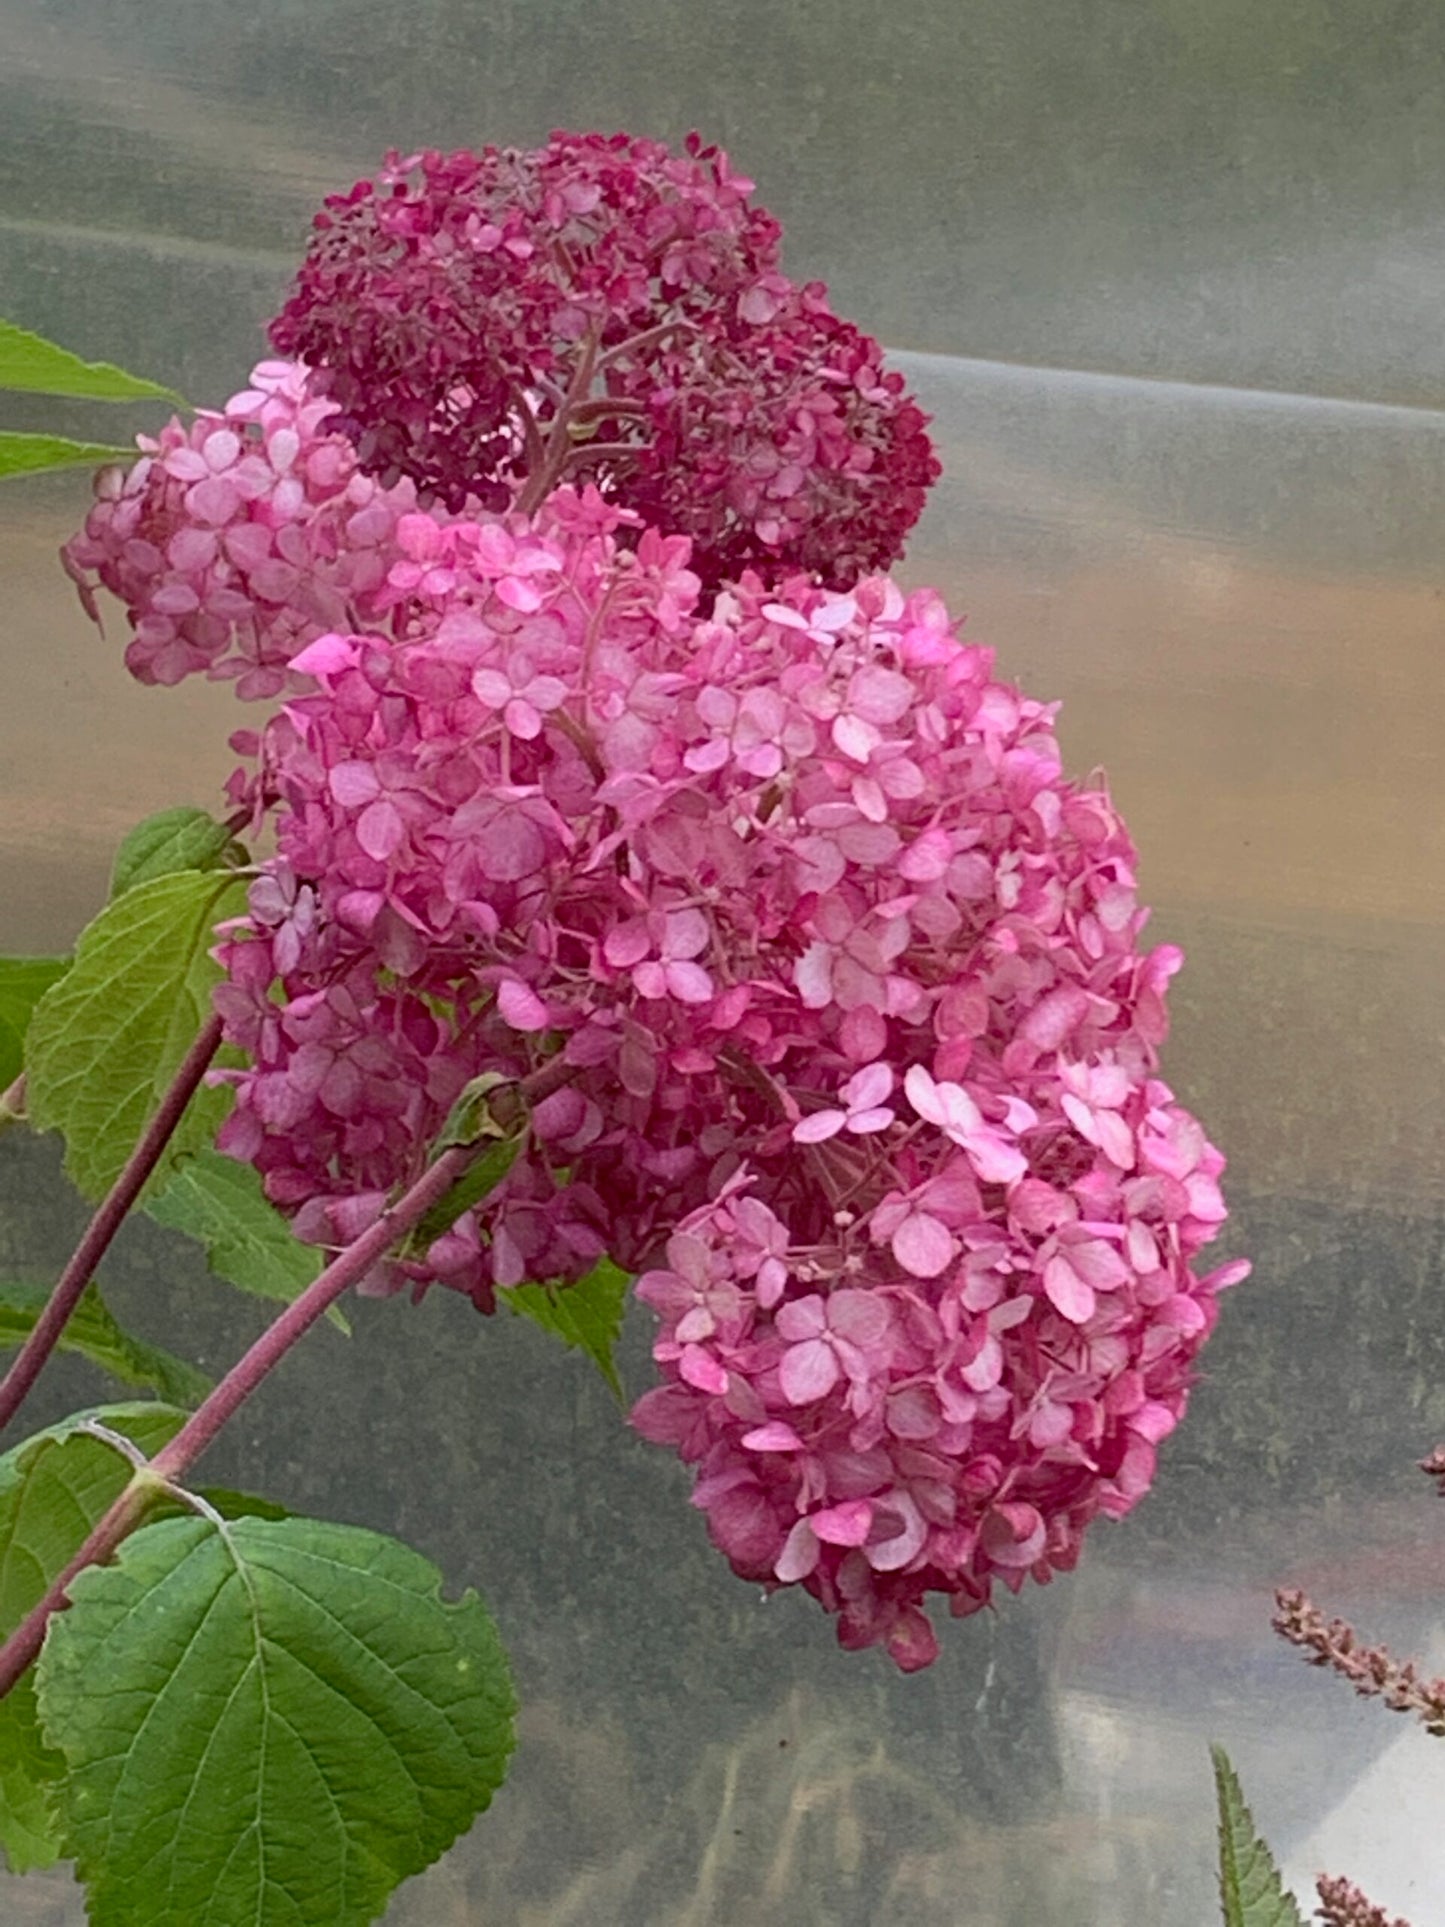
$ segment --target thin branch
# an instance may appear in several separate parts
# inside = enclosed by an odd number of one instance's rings
[[[221,1042],[222,1019],[212,1015],[191,1045],[162,1101],[102,1204],[93,1216],[80,1243],[0,1387],[0,1431],[12,1420],[51,1354],[97,1266],[160,1159]]]
[[[0,1649],[0,1698],[4,1695],[38,1655],[51,1615],[68,1605],[68,1589],[82,1569],[107,1561],[142,1518],[155,1493],[167,1491],[180,1481],[221,1429],[306,1332],[350,1286],[357,1282],[446,1195],[491,1140],[485,1138],[444,1151],[409,1190],[319,1274],[242,1356],[182,1428],[132,1479],[37,1605]],[[492,1110],[506,1128],[520,1112],[571,1080],[576,1070],[558,1056],[515,1085],[499,1091]]]
[[[641,450],[641,444],[616,442],[608,443],[590,443],[585,441],[574,444],[568,453],[563,464],[564,470],[585,462],[635,460]]]

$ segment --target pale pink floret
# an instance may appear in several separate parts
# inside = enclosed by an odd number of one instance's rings
[[[839,1090],[844,1108],[830,1108],[812,1113],[793,1127],[792,1137],[798,1143],[820,1143],[844,1130],[855,1135],[865,1135],[884,1130],[894,1122],[896,1113],[885,1101],[892,1092],[895,1079],[893,1069],[883,1062],[874,1062],[854,1074]]]
[[[959,1084],[946,1081],[937,1084],[923,1066],[913,1065],[905,1077],[905,1092],[919,1117],[943,1130],[948,1138],[963,1149],[981,1180],[1006,1184],[1024,1175],[1028,1167],[1027,1158],[998,1131],[986,1127],[979,1108]]]

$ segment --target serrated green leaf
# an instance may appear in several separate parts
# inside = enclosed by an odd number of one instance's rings
[[[214,924],[243,910],[245,885],[223,875],[184,871],[139,885],[111,904],[81,933],[71,969],[42,997],[33,1015],[26,1043],[28,1109],[36,1129],[60,1129],[66,1138],[66,1168],[79,1189],[93,1199],[103,1195],[118,1174],[206,1018],[219,971],[208,955]],[[158,1184],[180,1156],[212,1141],[231,1101],[228,1089],[203,1087],[195,1094],[159,1168]]]
[[[591,1358],[620,1402],[622,1389],[615,1363],[615,1348],[619,1336],[630,1278],[605,1257],[581,1281],[565,1286],[531,1283],[499,1290],[498,1295],[515,1310]]]
[[[57,1341],[59,1349],[78,1353],[130,1386],[154,1391],[160,1399],[174,1405],[194,1407],[205,1397],[213,1382],[185,1361],[126,1332],[115,1319],[93,1283],[85,1291]],[[51,1295],[46,1287],[0,1281],[0,1350],[23,1345]]]
[[[0,430],[0,479],[75,466],[97,467],[109,462],[138,459],[136,449],[103,444],[86,443],[50,434]]]
[[[71,398],[121,402],[148,399],[161,399],[187,406],[177,392],[153,381],[129,374],[108,362],[88,362],[47,339],[0,318],[0,388]]]
[[[45,1744],[37,1720],[33,1676],[27,1673],[0,1702],[0,1843],[11,1873],[20,1874],[53,1866],[62,1856],[63,1850],[48,1794],[64,1771],[63,1755]]]
[[[69,968],[69,958],[27,957],[0,957],[0,1090],[8,1087],[23,1067],[23,1045],[32,1012],[39,999]]]
[[[156,1222],[194,1238],[204,1246],[212,1271],[256,1296],[290,1303],[320,1274],[325,1254],[300,1242],[265,1196],[255,1169],[208,1149],[185,1159],[163,1191],[146,1199],[144,1209]],[[332,1321],[350,1330],[337,1307]]]
[[[1257,1832],[1234,1769],[1222,1747],[1211,1746],[1219,1814],[1219,1880],[1224,1927],[1307,1927],[1294,1899],[1283,1886],[1269,1850]]]
[[[155,1404],[126,1404],[79,1413],[21,1442],[0,1458],[0,1640],[8,1636],[42,1596],[131,1477],[131,1467],[116,1449],[77,1428],[95,1417],[151,1454],[179,1429],[186,1414]],[[27,1674],[0,1703],[0,1842],[13,1872],[52,1865],[64,1852],[46,1794],[63,1772],[63,1758],[40,1735],[31,1674]]]
[[[130,1479],[133,1467],[112,1445],[81,1428],[94,1419],[130,1440],[150,1457],[176,1433],[188,1417],[184,1411],[155,1403],[131,1402],[90,1409],[70,1416],[24,1440],[0,1456],[0,1638],[8,1636],[44,1594]]]
[[[514,1701],[505,1660],[487,1609],[473,1593],[445,1604],[436,1567],[405,1546],[360,1529],[298,1518],[275,1523],[247,1517],[220,1531],[202,1518],[146,1526],[123,1545],[114,1564],[84,1572],[72,1587],[72,1608],[53,1624],[37,1672],[43,1733],[66,1757],[68,1771],[55,1796],[63,1838],[88,1889],[92,1927],[358,1927],[377,1918],[395,1885],[431,1864],[492,1799],[513,1745]]]
[[[183,871],[209,872],[232,866],[231,859],[245,861],[245,853],[227,828],[199,807],[183,806],[156,813],[133,828],[122,840],[114,860],[109,897],[112,902],[140,884]]]
[[[25,1440],[0,1457],[0,1640],[9,1635],[42,1596],[131,1478],[131,1464],[114,1446],[80,1428],[95,1419],[151,1456],[179,1430],[187,1414],[164,1405],[129,1403],[80,1412]],[[25,1675],[0,1702],[0,1843],[14,1872],[52,1865],[64,1852],[49,1797],[64,1772],[64,1757],[45,1743],[37,1721],[33,1673]],[[286,1516],[283,1509],[248,1495],[215,1488],[201,1493],[227,1519],[253,1513],[266,1518]],[[160,1502],[157,1512],[195,1516],[179,1499]]]
[[[421,1221],[405,1241],[402,1254],[409,1257],[420,1255],[467,1211],[488,1195],[506,1176],[517,1156],[525,1139],[525,1131],[497,1142],[480,1155]]]

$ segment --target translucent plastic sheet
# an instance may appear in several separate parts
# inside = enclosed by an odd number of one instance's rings
[[[1078,770],[1103,764],[1135,834],[1160,934],[1187,947],[1166,1070],[1230,1155],[1231,1248],[1253,1256],[1256,1278],[1232,1297],[1151,1499],[1123,1526],[1095,1528],[1078,1574],[946,1631],[938,1666],[905,1680],[877,1655],[844,1656],[807,1600],[760,1601],[709,1550],[676,1466],[623,1431],[603,1389],[526,1329],[447,1303],[365,1305],[353,1341],[318,1333],[216,1452],[214,1469],[308,1509],[399,1533],[488,1595],[513,1654],[525,1709],[513,1779],[469,1840],[392,1903],[405,1927],[732,1927],[1198,1927],[1214,1918],[1208,1738],[1223,1740],[1301,1897],[1320,1867],[1346,1872],[1418,1927],[1445,1916],[1445,1869],[1437,1850],[1445,1748],[1305,1669],[1268,1631],[1272,1584],[1289,1581],[1440,1668],[1441,1512],[1412,1463],[1444,1433],[1441,712],[1445,688],[1445,374],[1437,319],[1445,272],[1422,184],[1438,174],[1441,17],[1434,9],[1196,6],[673,6],[35,5],[0,6],[0,310],[213,399],[239,386],[311,203],[395,142],[536,137],[554,123],[721,135],[790,224],[793,266],[829,275],[841,305],[894,341],[935,422],[946,473],[904,573],[936,584],[1030,691],[1062,699],[1064,748]],[[115,838],[150,808],[213,796],[237,712],[224,690],[140,691],[79,613],[53,552],[80,514],[84,480],[57,478],[0,495],[0,947],[61,947],[98,902]],[[140,1226],[114,1256],[113,1300],[139,1328],[214,1367],[253,1328],[176,1243]],[[51,1144],[0,1146],[0,1266],[31,1275],[61,1262],[79,1214],[60,1198]],[[79,1923],[79,1893],[60,1875],[0,1883],[0,1917],[29,1927]],[[624,1368],[631,1388],[647,1383],[647,1319],[634,1315]],[[79,1366],[57,1373],[56,1412],[98,1391]]]

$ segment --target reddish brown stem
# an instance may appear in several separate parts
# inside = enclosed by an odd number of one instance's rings
[[[111,1189],[95,1213],[40,1316],[0,1386],[0,1430],[10,1422],[50,1356],[98,1264],[154,1169],[221,1042],[222,1020],[214,1016],[208,1020],[184,1058],[160,1104]]]
[[[130,1482],[33,1610],[0,1649],[0,1698],[37,1657],[51,1616],[66,1605],[69,1586],[82,1569],[108,1560],[141,1518],[153,1492],[181,1480],[223,1426],[312,1325],[442,1199],[489,1142],[484,1141],[445,1150],[414,1185],[364,1233],[337,1256],[253,1344],[174,1437]],[[559,1057],[507,1091],[500,1092],[492,1111],[507,1125],[513,1092],[519,1113],[568,1081],[575,1072]]]

